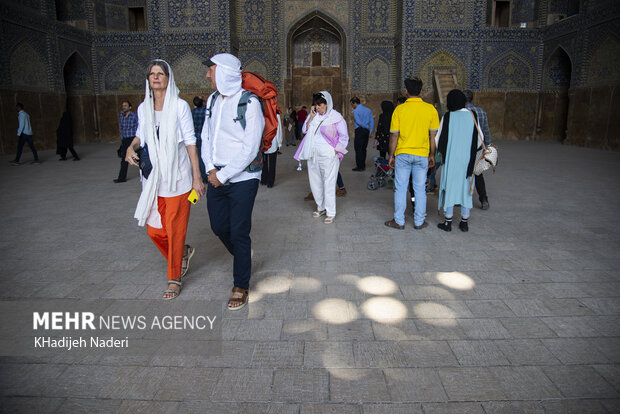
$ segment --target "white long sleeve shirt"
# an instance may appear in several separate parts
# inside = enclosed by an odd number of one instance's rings
[[[270,154],[276,152],[280,148],[282,144],[283,136],[282,126],[280,114],[277,114],[278,123],[277,130],[276,134],[272,141],[272,144],[269,150],[265,151],[265,154]]]
[[[190,107],[187,102],[182,99],[178,99],[178,113],[177,117],[178,133],[181,139],[178,143],[178,169],[179,173],[177,183],[176,192],[171,192],[167,190],[168,186],[167,182],[161,174],[161,169],[160,171],[158,191],[158,196],[163,197],[175,197],[185,193],[192,189],[193,179],[193,175],[191,163],[186,147],[196,145],[196,141]],[[142,114],[145,109],[144,104],[140,104],[138,108],[138,127],[135,135],[139,137],[141,146],[145,146],[145,126],[143,121],[146,117]]]
[[[255,172],[245,171],[246,167],[253,161],[258,152],[265,123],[260,104],[257,98],[253,97],[248,101],[247,109],[245,114],[246,126],[244,130],[240,122],[234,120],[237,116],[237,106],[243,90],[242,89],[236,94],[229,96],[218,95],[212,109],[211,117],[207,115],[201,136],[203,144],[201,150],[201,155],[207,171],[217,168],[221,168],[216,174],[219,181],[224,184],[229,181],[233,183],[254,179],[260,179],[261,171]],[[205,106],[209,108],[211,104],[210,98]]]

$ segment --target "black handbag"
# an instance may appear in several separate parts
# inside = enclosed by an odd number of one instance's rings
[[[142,173],[142,175],[146,180],[150,174],[152,170],[152,166],[148,152],[148,147],[145,143],[145,146],[139,148],[136,152],[139,158],[139,167]]]

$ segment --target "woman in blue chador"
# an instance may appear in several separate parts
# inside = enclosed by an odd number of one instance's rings
[[[476,126],[477,121],[474,113],[465,108],[466,97],[459,89],[454,89],[447,95],[447,107],[449,111],[443,117],[436,137],[437,149],[444,161],[440,183],[438,208],[444,207],[445,222],[438,224],[438,228],[445,231],[451,231],[454,205],[461,205],[461,221],[458,228],[464,232],[468,232],[468,221],[472,204],[472,194],[474,179],[473,171],[477,150],[483,137]]]

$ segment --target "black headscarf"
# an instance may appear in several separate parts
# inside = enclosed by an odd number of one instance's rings
[[[447,107],[450,112],[448,112],[444,115],[441,133],[438,142],[437,151],[442,155],[442,159],[446,161],[447,146],[450,124],[450,113],[464,108],[467,101],[463,92],[457,89],[452,89],[447,96]],[[473,169],[476,158],[476,154],[478,145],[478,137],[477,128],[474,126],[471,138],[470,153],[470,158],[466,174],[466,177],[470,177],[473,173]],[[475,122],[477,122],[477,116],[473,111],[472,114]]]
[[[453,89],[448,93],[447,98],[447,109],[450,111],[455,111],[464,108],[466,104],[467,100],[465,95],[462,91],[457,89]]]
[[[382,101],[381,106],[382,112],[379,118],[379,121],[377,125],[377,135],[389,136],[389,132],[392,116],[394,109],[394,104],[390,101]]]

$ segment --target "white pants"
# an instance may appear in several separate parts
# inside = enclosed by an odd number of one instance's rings
[[[335,153],[335,151],[332,147],[325,146],[314,149],[313,159],[308,160],[308,175],[311,189],[314,199],[316,202],[318,211],[326,210],[326,215],[332,217],[336,216],[336,196],[335,192],[337,175],[339,170],[339,160]]]

